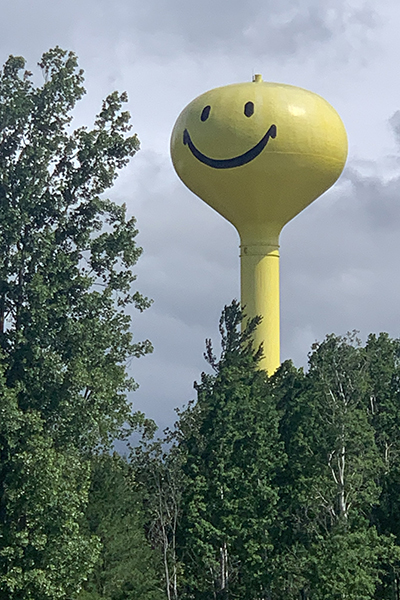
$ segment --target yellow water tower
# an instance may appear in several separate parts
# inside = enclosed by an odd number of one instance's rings
[[[241,302],[246,308],[247,317],[261,315],[262,319],[255,336],[256,345],[263,343],[264,357],[259,365],[271,375],[280,364],[279,281],[279,236],[283,226],[330,187],[339,177],[344,167],[347,156],[347,138],[344,126],[338,114],[328,102],[314,93],[291,85],[263,82],[261,75],[256,75],[252,82],[234,84],[210,90],[193,100],[180,114],[173,129],[171,140],[172,161],[179,176],[186,186],[233,224],[239,232],[241,243]]]

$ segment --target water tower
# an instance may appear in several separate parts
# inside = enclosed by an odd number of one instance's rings
[[[279,236],[283,226],[324,192],[338,179],[344,167],[347,156],[347,137],[343,123],[334,108],[321,97],[304,89],[288,85],[264,82],[259,74],[251,82],[235,84],[210,90],[193,100],[178,117],[172,133],[171,146],[172,161],[179,176],[188,188],[232,223],[238,231],[241,243],[241,302],[246,308],[247,317],[261,315],[262,319],[255,336],[256,345],[263,343],[264,357],[259,365],[271,375],[280,364],[279,285]]]

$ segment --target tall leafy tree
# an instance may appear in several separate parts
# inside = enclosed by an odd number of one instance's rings
[[[373,511],[372,520],[381,534],[394,536],[396,543],[400,546],[400,385],[400,340],[391,339],[387,334],[383,333],[378,336],[371,334],[367,341],[366,347],[371,385],[369,396],[370,410],[376,438],[376,442],[383,464],[383,469],[380,480],[382,490],[379,501]],[[377,597],[382,598],[400,598],[400,563],[391,561],[385,564],[385,575]]]
[[[130,464],[134,471],[136,480],[141,487],[146,516],[146,525],[147,537],[152,546],[159,549],[162,557],[163,571],[163,586],[168,600],[178,600],[179,594],[178,585],[181,572],[181,564],[178,557],[177,540],[178,527],[181,517],[184,482],[184,474],[182,468],[182,453],[174,433],[167,429],[163,439],[154,439],[154,428],[146,418],[142,423],[142,438],[139,444],[130,451]]]
[[[142,250],[135,243],[135,219],[126,217],[126,209],[105,198],[103,193],[111,187],[118,173],[140,147],[136,135],[129,135],[129,113],[121,109],[127,95],[114,92],[106,98],[91,130],[82,127],[70,132],[71,111],[84,93],[82,72],[78,66],[76,56],[57,47],[44,54],[40,63],[45,82],[36,87],[22,57],[10,56],[0,73],[0,368],[2,379],[2,418],[0,428],[0,597],[22,600],[29,598],[56,599],[74,596],[98,554],[98,542],[80,530],[79,525],[87,499],[89,476],[87,460],[94,448],[108,447],[131,415],[126,393],[136,385],[127,376],[125,364],[130,356],[140,356],[151,349],[149,341],[133,343],[126,307],[132,304],[141,311],[149,305],[148,300],[132,288],[135,278],[133,268]]]
[[[0,473],[1,491],[0,514],[0,598],[61,598],[74,596],[77,587],[87,574],[97,556],[99,548],[97,540],[91,536],[83,535],[79,526],[87,498],[87,491],[89,484],[89,465],[82,460],[78,451],[72,447],[62,450],[56,447],[40,416],[37,411],[23,411],[18,407],[18,393],[6,385],[4,375],[0,380]]]
[[[106,454],[94,458],[92,464],[92,473],[88,507],[86,511],[86,520],[89,530],[98,537],[101,543],[101,553],[93,571],[79,596],[79,600],[163,600],[165,596],[162,589],[161,564],[161,554],[147,542],[144,529],[145,518],[140,488],[137,484],[132,469],[124,459],[115,453],[111,456]]]
[[[288,457],[287,467],[282,474],[280,509],[284,524],[278,536],[281,540],[281,553],[277,561],[280,578],[276,578],[278,597],[296,598],[300,595],[321,600],[331,598],[360,600],[374,598],[378,587],[382,584],[382,564],[396,564],[399,554],[392,538],[378,531],[371,522],[372,512],[380,500],[382,475],[384,470],[383,457],[376,442],[376,435],[370,405],[372,391],[370,362],[366,349],[359,344],[354,336],[344,338],[330,335],[320,344],[315,344],[309,360],[310,368],[306,375],[285,364],[277,376],[276,386],[281,388],[280,406],[282,410],[281,430]]]
[[[252,335],[259,319],[252,320],[241,333],[243,314],[237,302],[224,308],[220,322],[222,352],[219,359],[214,355],[211,342],[207,341],[206,358],[214,374],[203,373],[200,384],[196,384],[197,401],[182,414],[178,426],[179,446],[183,455],[183,469],[186,479],[183,498],[182,514],[178,536],[180,556],[185,566],[183,597],[199,599],[220,598],[258,599],[265,597],[269,586],[269,567],[273,550],[270,533],[276,514],[278,491],[274,482],[277,468],[284,460],[283,448],[278,436],[278,415],[271,393],[266,373],[257,369],[261,352],[253,349]]]

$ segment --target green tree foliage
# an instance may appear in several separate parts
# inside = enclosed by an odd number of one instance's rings
[[[375,527],[373,515],[382,499],[382,484],[384,473],[384,455],[379,441],[383,434],[376,429],[377,417],[371,408],[374,386],[381,385],[373,382],[375,368],[371,361],[371,351],[361,346],[354,336],[344,338],[330,335],[320,344],[315,344],[309,359],[309,372],[296,371],[290,364],[283,365],[275,377],[275,385],[282,414],[280,429],[288,458],[287,465],[280,475],[280,513],[282,520],[276,543],[277,552],[275,593],[278,598],[310,598],[318,600],[341,599],[368,600],[376,597],[376,592],[383,584],[383,575],[386,570],[393,570],[399,559],[399,550],[389,532]]]
[[[396,545],[400,546],[400,340],[393,340],[385,333],[378,336],[370,335],[367,341],[366,347],[371,385],[369,400],[373,424],[376,435],[376,442],[383,464],[383,470],[380,480],[382,490],[379,501],[373,511],[372,520],[380,534],[395,536]],[[400,562],[386,561],[383,582],[378,591],[376,598],[400,598]]]
[[[93,572],[80,595],[78,600],[161,600],[165,597],[160,588],[161,576],[161,557],[158,551],[151,548],[145,537],[142,499],[131,469],[126,461],[114,453],[114,456],[102,455],[93,460],[92,474],[88,508],[86,514],[89,530],[101,540],[101,554]]]
[[[177,545],[177,539],[178,523],[181,517],[182,498],[184,486],[184,474],[182,468],[182,453],[173,431],[165,430],[165,435],[163,439],[154,439],[155,429],[152,422],[145,419],[142,423],[142,438],[139,445],[131,449],[130,456],[130,462],[142,491],[146,515],[146,524],[147,536],[152,546],[159,549],[162,557],[164,590],[168,600],[179,600],[178,583],[181,573],[181,565],[178,558]]]
[[[365,403],[368,386],[368,372],[365,351],[352,343],[353,339],[341,338],[331,335],[320,344],[315,344],[309,362],[309,372],[304,376],[300,371],[297,376],[300,380],[296,396],[288,401],[284,395],[280,403],[285,414],[281,429],[290,458],[288,478],[296,488],[296,493],[306,513],[314,515],[321,531],[327,531],[337,523],[346,522],[354,516],[368,512],[369,507],[375,503],[379,495],[376,481],[382,467],[368,408]]]
[[[121,109],[127,96],[114,93],[106,98],[92,130],[82,127],[70,132],[71,111],[84,93],[83,76],[74,54],[56,48],[44,54],[40,63],[44,78],[43,86],[35,86],[22,58],[10,56],[0,73],[0,371],[1,375],[0,470],[0,597],[11,600],[71,598],[98,555],[98,541],[79,529],[90,483],[88,459],[94,448],[107,447],[121,431],[122,424],[131,418],[126,392],[135,386],[124,370],[127,358],[142,355],[151,349],[149,342],[134,343],[129,329],[130,319],[124,312],[129,303],[142,311],[150,303],[136,291],[130,292],[135,279],[132,269],[142,250],[136,246],[135,220],[126,218],[126,210],[103,197],[104,192],[111,187],[119,171],[139,147],[136,135],[129,135],[129,114]]]
[[[170,480],[166,473],[169,455],[177,455],[174,496],[178,498],[176,559],[178,582],[173,598],[201,600],[211,598],[250,600],[364,600],[397,598],[400,590],[399,495],[400,451],[399,342],[384,335],[370,337],[363,347],[354,334],[343,337],[330,335],[311,349],[308,372],[296,368],[287,360],[271,378],[257,370],[259,354],[252,347],[251,338],[257,319],[241,333],[239,329],[243,316],[236,302],[224,309],[220,324],[222,352],[218,361],[208,340],[205,357],[214,372],[202,375],[200,384],[195,384],[198,399],[181,412],[174,432],[168,432],[164,441],[172,445],[163,448],[160,441],[151,447],[153,454],[137,451],[142,460],[141,472],[158,470],[160,485],[152,487],[154,503],[166,507],[172,496]]]
[[[98,553],[98,543],[94,538],[82,535],[79,525],[86,504],[89,481],[89,468],[74,448],[57,448],[52,437],[46,430],[38,411],[22,411],[18,405],[18,395],[16,390],[8,388],[3,375],[0,381],[0,450],[1,454],[0,471],[1,492],[0,519],[0,598],[39,598],[48,599],[68,597],[74,593],[77,585],[86,575]]]
[[[179,446],[183,455],[183,468],[185,479],[181,518],[178,535],[180,556],[184,566],[184,582],[183,597],[199,599],[222,598],[262,598],[268,586],[269,564],[273,550],[270,533],[277,511],[278,491],[274,481],[278,467],[284,460],[283,448],[278,435],[278,414],[265,373],[257,369],[260,353],[253,349],[252,334],[259,320],[254,320],[240,333],[243,315],[238,304],[234,302],[224,309],[220,323],[222,353],[218,361],[208,340],[205,358],[215,373],[202,375],[200,384],[196,384],[197,402],[182,413],[178,427]]]

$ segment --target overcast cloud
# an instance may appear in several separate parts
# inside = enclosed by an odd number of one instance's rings
[[[173,407],[185,404],[193,395],[192,385],[204,366],[202,356],[206,336],[218,341],[217,324],[222,307],[239,295],[238,237],[233,227],[186,189],[174,173],[169,156],[169,136],[178,113],[194,97],[212,87],[251,79],[253,72],[261,72],[265,80],[280,81],[308,88],[324,96],[340,113],[348,131],[351,152],[344,174],[335,186],[284,228],[281,238],[281,291],[282,359],[291,357],[297,365],[305,365],[310,345],[331,331],[339,334],[357,328],[364,338],[369,332],[385,330],[393,337],[400,336],[398,300],[400,293],[400,87],[398,76],[400,6],[397,0],[375,2],[340,0],[249,0],[243,3],[236,0],[147,0],[67,0],[0,0],[0,59],[4,62],[10,53],[25,56],[31,71],[44,51],[55,45],[76,51],[86,74],[87,94],[76,111],[76,124],[91,124],[103,97],[115,89],[127,90],[134,129],[138,132],[142,149],[121,176],[110,196],[126,204],[137,219],[144,253],[137,268],[139,290],[154,299],[153,307],[143,314],[133,314],[133,331],[137,339],[150,337],[155,347],[154,354],[129,365],[141,388],[133,395],[134,405],[164,426],[174,419]]]

